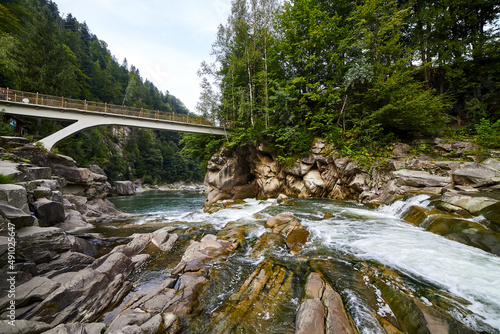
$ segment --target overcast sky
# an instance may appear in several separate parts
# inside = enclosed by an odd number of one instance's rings
[[[143,79],[149,79],[163,92],[168,91],[182,101],[190,111],[194,112],[200,93],[200,79],[196,74],[203,60],[210,61],[211,44],[215,41],[218,24],[225,23],[230,11],[230,0],[89,0],[55,0],[63,17],[70,13],[81,22],[86,22],[90,30],[100,39],[106,42],[111,53],[121,62],[127,57],[128,64],[138,68]]]

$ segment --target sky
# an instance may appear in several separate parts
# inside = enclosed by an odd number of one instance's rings
[[[80,22],[86,22],[91,32],[107,43],[109,51],[122,63],[124,58],[127,58],[128,64],[136,66],[144,80],[149,79],[162,93],[167,91],[182,101],[190,111],[195,112],[201,90],[200,85],[202,79],[196,75],[202,61],[212,62],[210,54],[212,44],[215,40],[218,26],[225,23],[230,12],[230,0],[84,0],[55,0],[60,13],[63,17],[70,13]]]

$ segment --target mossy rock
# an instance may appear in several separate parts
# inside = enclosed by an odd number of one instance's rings
[[[439,210],[434,208],[426,208],[417,206],[413,206],[402,215],[402,219],[416,226],[420,226],[429,216],[442,213],[443,212]]]

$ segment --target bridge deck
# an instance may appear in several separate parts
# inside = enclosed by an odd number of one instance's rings
[[[49,150],[59,141],[77,132],[87,128],[104,125],[112,125],[136,127],[173,131],[220,135],[226,135],[226,128],[212,125],[202,117],[130,107],[113,105],[105,103],[91,102],[26,92],[11,90],[0,88],[0,110],[5,109],[6,113],[34,117],[38,117],[62,120],[71,120],[76,122],[65,128],[39,141]]]

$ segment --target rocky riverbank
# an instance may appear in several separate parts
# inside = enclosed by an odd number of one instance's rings
[[[362,261],[352,256],[343,259],[321,256],[305,257],[301,252],[311,241],[311,231],[297,218],[286,210],[295,204],[287,196],[321,196],[381,203],[412,193],[444,194],[431,199],[429,207],[412,206],[401,213],[407,222],[452,239],[500,256],[499,202],[491,197],[473,196],[476,190],[496,191],[499,181],[495,158],[481,164],[470,162],[441,162],[404,158],[391,159],[399,166],[426,166],[417,170],[364,171],[353,161],[326,155],[322,142],[316,142],[311,156],[288,168],[280,167],[275,158],[261,149],[241,148],[234,152],[224,151],[211,159],[207,180],[210,189],[209,202],[217,210],[245,204],[239,198],[253,196],[267,197],[279,195],[279,213],[268,217],[257,216],[228,223],[220,227],[209,225],[190,227],[163,226],[155,221],[155,232],[136,234],[121,238],[105,238],[99,234],[81,232],[104,219],[121,214],[105,198],[113,189],[97,166],[78,168],[70,158],[41,152],[38,148],[22,143],[4,152],[2,172],[10,175],[17,183],[0,186],[2,221],[0,256],[2,261],[1,284],[7,282],[8,272],[15,269],[15,296],[0,298],[0,329],[6,333],[170,333],[193,332],[228,333],[235,332],[256,333],[278,328],[280,333],[359,333],[361,327],[374,325],[388,333],[477,333],[450,315],[449,306],[460,301],[456,298],[426,289],[425,298],[417,298],[411,279],[375,261]],[[133,288],[130,276],[151,261],[151,255],[166,254],[171,258],[167,278],[150,291],[133,294],[107,324],[101,319],[106,311],[117,307]],[[9,224],[13,224],[16,238],[14,269],[8,268]],[[360,299],[366,316],[356,318],[348,305],[353,290]],[[15,326],[9,325],[9,306],[15,304]],[[134,187],[130,181],[122,185],[125,192]],[[326,211],[320,220],[332,219],[333,215]],[[252,264],[234,263],[236,257]],[[381,304],[392,311],[379,309]],[[472,216],[485,218],[471,221]]]

